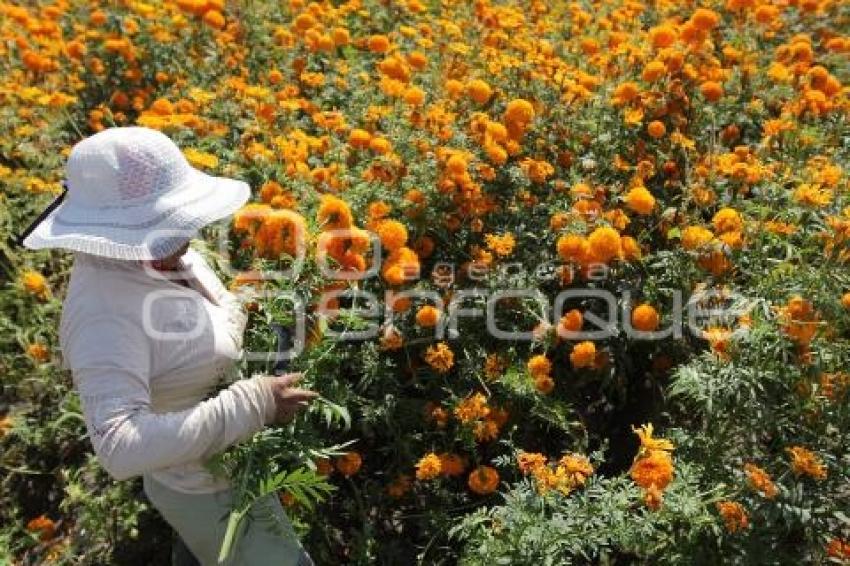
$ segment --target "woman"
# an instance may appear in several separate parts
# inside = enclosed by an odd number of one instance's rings
[[[251,190],[244,182],[209,176],[191,167],[177,146],[165,134],[145,128],[111,128],[81,141],[72,149],[66,166],[67,196],[23,241],[31,249],[54,247],[76,252],[60,324],[60,341],[64,365],[70,369],[83,404],[87,430],[99,461],[114,478],[121,480],[141,475],[147,496],[203,566],[216,564],[231,497],[228,480],[213,476],[203,464],[212,456],[274,422],[288,421],[314,398],[316,393],[293,387],[299,375],[259,376],[238,380],[212,397],[216,385],[233,375],[241,350],[246,317],[236,296],[227,291],[200,255],[188,246],[200,227],[231,214],[247,201]],[[232,563],[250,565],[311,564],[276,497],[262,503],[273,511],[278,528],[264,528],[261,520],[253,521],[232,555]]]

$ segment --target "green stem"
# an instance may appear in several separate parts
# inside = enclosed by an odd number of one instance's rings
[[[221,565],[226,563],[229,557],[232,548],[237,538],[237,534],[247,510],[233,510],[229,515],[227,527],[222,543],[218,559],[218,564]]]

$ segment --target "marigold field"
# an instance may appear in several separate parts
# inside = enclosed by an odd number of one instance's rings
[[[0,564],[168,564],[172,533],[143,496],[140,481],[115,482],[96,464],[69,373],[61,369],[57,326],[72,256],[56,251],[33,252],[14,246],[14,239],[60,191],[65,157],[75,142],[106,127],[138,124],[166,132],[198,169],[250,182],[255,196],[230,220],[207,227],[194,243],[232,288],[250,298],[246,351],[275,351],[273,323],[294,324],[293,297],[303,304],[307,344],[291,364],[323,398],[292,425],[271,429],[210,462],[237,481],[241,513],[262,493],[277,491],[316,564],[850,564],[850,86],[850,4],[845,0],[579,0],[362,0],[311,2],[303,0],[0,1],[0,353]],[[270,362],[245,360],[242,375],[270,370]],[[701,314],[699,332],[680,316],[685,306]],[[507,338],[488,331],[487,312],[499,329],[523,334]]]

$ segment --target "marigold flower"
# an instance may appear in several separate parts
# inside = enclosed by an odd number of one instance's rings
[[[660,490],[664,490],[673,478],[673,464],[671,454],[664,450],[651,450],[645,456],[639,457],[633,464],[630,471],[630,475],[634,482],[639,486],[646,489],[652,486]]]
[[[425,305],[418,310],[416,316],[416,321],[419,326],[428,328],[436,326],[439,323],[441,316],[440,310],[430,305]]]
[[[745,472],[747,475],[750,486],[768,499],[774,498],[778,493],[778,489],[768,473],[759,467],[748,462],[744,467]]]
[[[20,281],[23,288],[26,292],[42,300],[46,300],[50,295],[50,291],[45,277],[40,272],[29,270],[21,273]]]
[[[559,321],[558,332],[560,336],[565,337],[570,333],[578,332],[583,327],[583,316],[581,311],[577,309],[572,309],[564,314]]]
[[[647,304],[642,304],[634,309],[631,316],[631,322],[633,327],[640,331],[648,332],[656,330],[659,326],[660,318],[658,313],[655,308]]]
[[[394,220],[383,220],[376,226],[376,232],[381,241],[382,245],[388,250],[393,251],[398,249],[406,245],[408,240],[408,233],[406,227],[401,222]]]
[[[317,214],[317,220],[324,230],[333,230],[350,228],[353,223],[353,217],[349,205],[339,198],[332,195],[323,195],[320,204]]]
[[[584,341],[575,345],[569,357],[573,368],[577,369],[593,367],[596,357],[597,350],[595,344],[589,341]]]
[[[715,102],[724,96],[724,91],[722,85],[715,81],[705,81],[700,86],[700,92],[707,101],[711,102]]]
[[[550,375],[552,367],[551,361],[543,354],[532,356],[527,363],[527,368],[530,375],[534,378]]]
[[[633,211],[641,215],[647,215],[651,213],[655,207],[656,201],[654,196],[644,186],[640,185],[631,189],[625,196],[626,205]]]
[[[620,235],[614,228],[603,226],[595,229],[588,237],[588,248],[592,259],[604,263],[606,263],[620,255],[621,251],[621,240]]]
[[[647,133],[653,138],[658,139],[664,136],[666,132],[666,128],[663,122],[659,120],[654,120],[647,125]]]
[[[202,18],[204,23],[215,29],[220,30],[225,27],[225,19],[222,13],[217,10],[210,10],[205,12]]]
[[[349,477],[357,473],[361,467],[362,463],[362,458],[360,454],[352,451],[342,455],[336,459],[336,467],[339,472],[345,476]]]
[[[725,501],[715,503],[719,513],[723,519],[727,531],[733,534],[741,530],[745,530],[749,526],[748,516],[743,506],[739,502]]]
[[[445,342],[441,342],[431,346],[425,351],[425,361],[437,372],[443,374],[447,373],[454,365],[454,354]]]
[[[534,471],[547,464],[547,459],[543,454],[537,453],[533,453],[521,451],[517,457],[517,462],[519,470],[524,474],[534,473]]]
[[[480,465],[470,473],[468,480],[468,486],[474,492],[480,495],[484,495],[495,492],[498,487],[499,483],[499,476],[497,471],[492,467],[484,465]]]
[[[513,235],[509,233],[500,235],[492,234],[485,235],[485,240],[488,249],[498,256],[501,257],[507,257],[512,254],[516,243]]]
[[[582,236],[574,234],[569,234],[559,237],[556,244],[558,253],[562,260],[566,262],[570,261],[577,262],[582,262],[588,253],[589,246],[587,240]]]
[[[434,479],[442,473],[442,460],[437,454],[432,452],[422,457],[416,465],[416,477],[418,480],[425,481]]]
[[[383,53],[389,51],[390,44],[389,39],[384,35],[373,35],[368,38],[367,45],[369,51],[376,53]]]
[[[649,34],[653,47],[658,48],[666,48],[674,44],[678,36],[676,30],[672,25],[666,24],[652,27],[649,31]]]
[[[476,79],[467,84],[467,92],[472,100],[479,104],[484,104],[489,100],[492,95],[492,89],[488,83],[480,79]]]
[[[814,453],[804,447],[796,446],[785,448],[791,458],[791,464],[792,470],[796,476],[807,475],[816,480],[824,480],[827,476],[827,471],[826,467]]]
[[[424,102],[425,98],[425,94],[424,90],[418,87],[410,87],[405,90],[403,97],[406,103],[412,106],[421,106]]]
[[[49,360],[50,354],[49,348],[44,343],[33,343],[28,345],[26,351],[28,356],[36,362],[43,363]]]
[[[569,483],[571,488],[582,487],[593,473],[593,467],[589,460],[586,456],[578,454],[567,454],[561,458],[558,464],[559,470]]]
[[[34,533],[38,533],[39,538],[43,543],[51,540],[55,537],[56,529],[56,523],[45,515],[40,515],[40,516],[30,520],[26,525],[27,530]]]
[[[368,131],[356,128],[351,130],[348,140],[349,145],[356,148],[363,149],[368,148],[372,136]]]
[[[698,8],[691,17],[691,20],[698,29],[705,31],[710,31],[718,25],[720,21],[720,17],[718,13],[706,8]]]
[[[390,497],[397,499],[401,497],[409,491],[410,491],[412,482],[410,476],[403,474],[397,477],[394,481],[387,486],[387,492]]]
[[[703,227],[697,226],[687,226],[682,232],[681,239],[683,248],[687,250],[695,250],[704,246],[714,239],[714,234],[709,230]]]
[[[716,213],[712,219],[712,223],[717,233],[721,234],[727,232],[740,231],[743,226],[743,222],[738,212],[731,208],[723,208]]]
[[[451,477],[463,475],[466,465],[465,459],[460,455],[453,453],[440,453],[439,457],[441,464],[441,473],[446,476]]]
[[[647,82],[653,82],[658,80],[666,75],[668,70],[667,66],[661,61],[656,60],[648,62],[642,71],[641,78]],[[637,93],[633,94],[632,87],[633,83],[624,83],[622,90],[618,87],[615,93],[614,101],[618,104],[628,102],[636,98]]]

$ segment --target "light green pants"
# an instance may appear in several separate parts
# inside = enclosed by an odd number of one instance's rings
[[[231,490],[207,494],[188,494],[176,491],[145,475],[143,481],[145,493],[153,505],[180,536],[202,566],[216,566],[222,540],[226,530],[227,520],[231,507]],[[269,496],[256,503],[250,519],[246,519],[238,544],[232,550],[227,566],[312,566],[312,562],[296,536],[282,506],[276,497]]]

